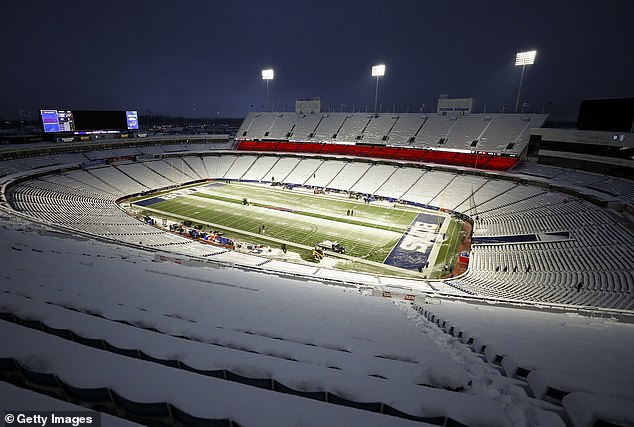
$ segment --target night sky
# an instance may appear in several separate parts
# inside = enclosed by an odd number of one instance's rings
[[[537,49],[536,63],[526,69],[521,99],[538,113],[547,100],[554,120],[575,120],[581,98],[634,96],[634,1],[458,1],[387,0],[346,1],[316,0],[244,1],[27,1],[3,2],[0,23],[2,62],[0,66],[0,119],[19,118],[19,109],[31,112],[35,118],[40,108],[103,109],[135,109],[145,113],[192,117],[242,117],[251,110],[262,110],[267,89],[259,74],[264,67],[274,67],[276,75],[270,86],[273,109],[291,111],[297,98],[321,96],[322,108],[349,111],[373,107],[375,80],[369,75],[372,64],[385,63],[388,68],[380,83],[381,110],[418,111],[424,103],[426,112],[435,108],[438,95],[445,92],[452,97],[476,97],[478,110],[499,111],[505,103],[514,106],[522,67],[513,66],[516,51]]]

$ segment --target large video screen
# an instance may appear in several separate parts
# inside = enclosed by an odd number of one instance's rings
[[[70,110],[41,110],[41,116],[43,127],[45,133],[55,133],[70,132],[76,134],[109,133],[113,133],[130,130],[139,130],[138,115],[137,111],[132,110],[124,111]]]
[[[610,99],[587,99],[582,101],[579,112],[577,123],[577,128],[583,130],[611,131],[616,132],[630,132],[634,126],[634,98],[614,98]]]
[[[74,123],[71,110],[41,110],[41,114],[44,132],[48,133],[67,132],[71,132],[75,130]]]
[[[126,111],[126,113],[127,129],[132,130],[138,130],[139,128],[138,115],[137,111]]]

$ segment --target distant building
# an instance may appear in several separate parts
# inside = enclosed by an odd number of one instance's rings
[[[439,97],[437,107],[437,112],[440,114],[456,113],[461,114],[470,114],[474,110],[475,102],[475,98],[449,98],[447,94],[441,94]]]
[[[612,99],[601,99],[585,100],[581,103],[577,123],[577,129],[558,129],[546,128],[532,129],[529,142],[528,155],[537,157],[539,163],[624,177],[634,176],[634,98],[614,98]]]
[[[296,100],[295,109],[297,114],[315,114],[321,112],[321,102],[319,97],[315,97],[311,99],[301,99]]]

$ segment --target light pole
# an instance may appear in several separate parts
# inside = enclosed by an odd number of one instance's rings
[[[274,70],[272,69],[263,69],[262,72],[262,79],[266,81],[266,107],[267,111],[270,111],[269,106],[269,82],[274,79]]]
[[[524,74],[526,64],[527,65],[532,65],[534,62],[536,54],[535,50],[532,51],[518,52],[516,56],[515,66],[522,66],[522,70],[519,87],[516,101],[515,112],[516,113],[518,112],[520,96]]]
[[[545,102],[544,102],[541,114],[544,114],[546,110],[546,107],[552,105],[552,102],[548,101],[547,101]]]
[[[372,66],[372,76],[377,78],[376,79],[375,101],[374,110],[375,114],[377,111],[378,101],[379,79],[380,77],[385,75],[385,68],[386,68],[384,64],[380,64],[378,65]]]

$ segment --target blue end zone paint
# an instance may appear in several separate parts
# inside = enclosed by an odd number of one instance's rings
[[[161,202],[165,201],[165,199],[158,197],[153,197],[151,198],[139,201],[132,203],[135,205],[141,206],[143,207],[152,205]]]
[[[423,267],[427,261],[436,237],[435,231],[437,226],[437,216],[426,214],[418,214],[415,219],[385,260],[384,263],[390,265],[411,270],[418,270],[419,267]]]

